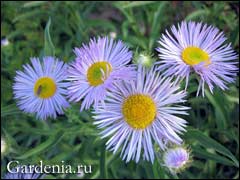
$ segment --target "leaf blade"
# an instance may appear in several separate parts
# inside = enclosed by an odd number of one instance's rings
[[[206,148],[212,148],[216,151],[226,156],[234,162],[237,167],[239,167],[239,163],[238,161],[232,153],[222,145],[215,140],[207,136],[198,130],[194,129],[188,129],[188,130],[185,134],[185,138],[188,139],[192,139],[197,140],[199,144]]]
[[[55,54],[55,48],[53,44],[51,39],[50,32],[51,18],[49,18],[49,19],[46,26],[44,36],[44,56],[54,56]]]

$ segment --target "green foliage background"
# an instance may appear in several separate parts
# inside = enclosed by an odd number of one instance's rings
[[[80,103],[74,105],[66,111],[66,115],[60,116],[55,120],[51,119],[44,121],[37,121],[33,115],[21,113],[18,109],[12,95],[12,85],[16,70],[22,70],[22,65],[29,62],[29,57],[47,54],[54,54],[66,62],[71,62],[74,58],[73,47],[81,46],[81,42],[88,42],[90,37],[101,35],[108,35],[112,32],[116,33],[118,39],[125,41],[134,52],[138,47],[138,51],[144,50],[152,53],[157,57],[155,49],[157,45],[157,40],[165,29],[183,20],[202,21],[215,26],[224,31],[235,50],[239,53],[239,2],[175,2],[139,2],[135,1],[129,2],[46,2],[39,1],[33,2],[1,2],[1,38],[5,37],[9,39],[10,45],[1,47],[1,135],[6,138],[9,148],[9,152],[1,157],[1,171],[3,175],[6,171],[6,164],[12,160],[18,160],[23,164],[34,164],[42,160],[47,164],[58,164],[63,160],[67,164],[76,165],[80,164],[93,165],[93,174],[85,174],[84,178],[235,178],[239,178],[239,83],[239,77],[235,84],[229,85],[229,90],[223,92],[216,88],[213,95],[206,89],[206,98],[195,97],[197,86],[197,80],[193,75],[189,86],[188,105],[192,107],[189,116],[185,117],[189,123],[188,130],[183,137],[187,145],[191,147],[193,159],[190,167],[176,176],[172,175],[156,161],[152,164],[141,160],[139,164],[132,162],[125,164],[118,155],[114,156],[111,152],[105,152],[105,140],[101,140],[98,135],[98,131],[92,124],[93,120],[90,111],[79,112]],[[80,178],[73,174],[50,174],[45,178]]]

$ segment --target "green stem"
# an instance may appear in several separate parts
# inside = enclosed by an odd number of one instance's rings
[[[106,153],[105,146],[103,145],[101,150],[100,165],[100,177],[103,179],[107,179],[107,174],[106,159]]]

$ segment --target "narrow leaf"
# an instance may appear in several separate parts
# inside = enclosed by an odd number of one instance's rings
[[[219,163],[230,166],[235,166],[237,165],[228,159],[215,153],[206,152],[208,151],[201,149],[203,148],[192,147],[192,148],[194,155],[195,156],[201,158],[203,158],[207,160],[212,160],[218,163]]]
[[[235,164],[238,168],[239,167],[239,163],[238,161],[232,153],[222,145],[215,140],[207,136],[198,130],[194,129],[188,129],[188,130],[185,134],[185,138],[187,139],[191,139],[195,140],[204,147],[207,148],[212,148],[216,151],[226,156],[232,160]]]
[[[202,16],[207,16],[209,13],[210,12],[206,9],[202,9],[195,11],[189,14],[185,19],[186,21],[193,20],[194,20]]]
[[[105,146],[102,146],[101,152],[100,163],[100,177],[103,179],[107,179],[107,175],[106,160],[106,153]]]
[[[124,9],[136,7],[143,6],[153,3],[155,3],[155,1],[133,1],[135,2],[131,2],[127,4],[122,7]]]
[[[24,3],[23,7],[25,8],[29,8],[39,6],[45,3],[47,3],[47,1],[32,1],[30,2]]]
[[[51,147],[55,146],[62,138],[64,135],[65,134],[61,131],[57,133],[56,134],[56,135],[51,137],[46,141],[42,143],[36,147],[26,152],[22,155],[18,157],[14,157],[17,159],[26,159],[34,155],[37,155],[43,152],[44,152]]]
[[[44,56],[54,56],[55,54],[55,49],[51,39],[50,32],[51,19],[49,18],[48,22],[45,29],[44,40],[45,41],[44,44]]]

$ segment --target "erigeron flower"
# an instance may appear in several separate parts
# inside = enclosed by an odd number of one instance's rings
[[[239,57],[234,51],[231,46],[231,44],[224,44],[226,38],[223,33],[215,27],[206,25],[207,24],[192,22],[188,22],[182,21],[177,27],[172,25],[171,30],[171,34],[167,29],[165,35],[164,33],[159,41],[160,47],[156,48],[159,53],[160,61],[157,62],[160,71],[163,71],[163,75],[170,77],[175,76],[179,80],[186,79],[186,89],[188,84],[189,78],[191,72],[196,73],[200,78],[197,94],[197,96],[202,89],[202,96],[204,96],[204,85],[206,82],[212,94],[213,92],[214,86],[218,86],[223,90],[228,89],[227,84],[234,82],[238,71],[236,64],[239,63],[235,60]]]

